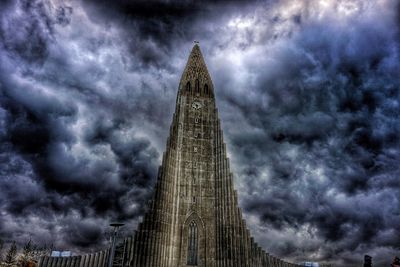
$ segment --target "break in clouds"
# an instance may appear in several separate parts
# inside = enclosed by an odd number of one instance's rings
[[[374,266],[386,266],[400,250],[400,120],[400,60],[400,4],[390,0],[368,1],[363,0],[269,1],[103,1],[9,0],[0,2],[0,235],[3,240],[24,243],[30,238],[37,243],[54,244],[58,249],[82,252],[104,248],[107,244],[108,222],[125,221],[123,235],[131,234],[143,214],[150,197],[168,134],[179,80],[194,40],[199,41],[216,88],[216,97],[242,208],[251,232],[266,250],[289,261],[309,260],[334,263],[339,266],[360,266],[364,253],[374,256]]]

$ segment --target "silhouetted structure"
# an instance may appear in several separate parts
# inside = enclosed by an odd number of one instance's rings
[[[364,267],[372,267],[372,257],[368,255],[365,255],[364,258]]]

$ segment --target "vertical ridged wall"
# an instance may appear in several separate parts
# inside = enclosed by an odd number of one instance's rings
[[[131,267],[187,267],[187,256],[188,224],[193,221],[199,227],[198,250],[198,267],[208,266],[213,267],[283,267],[296,266],[269,255],[258,245],[250,235],[238,204],[238,197],[233,184],[233,176],[231,172],[225,144],[223,138],[223,133],[215,102],[214,89],[211,79],[198,45],[195,45],[190,55],[179,85],[175,111],[171,124],[170,131],[158,176],[153,198],[145,215],[134,236],[125,240],[125,262]]]
[[[126,238],[123,243],[123,257],[124,267],[187,267],[188,241],[188,225],[192,222],[198,227],[198,263],[196,267],[295,267],[300,265],[288,263],[266,253],[254,240],[247,228],[238,203],[238,197],[233,184],[233,174],[231,173],[221,125],[216,106],[213,85],[199,47],[195,45],[190,55],[179,85],[178,93],[170,131],[154,191],[153,198],[143,219],[133,236]],[[39,267],[105,267],[107,262],[100,252],[71,258],[58,258],[46,257],[42,259]]]
[[[109,250],[105,250],[99,252],[88,254],[76,256],[66,257],[53,257],[47,256],[41,257],[38,263],[38,267],[106,267],[108,262]]]

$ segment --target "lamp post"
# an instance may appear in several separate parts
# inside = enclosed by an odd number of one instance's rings
[[[108,267],[112,267],[113,265],[113,263],[115,251],[116,238],[118,233],[119,228],[125,224],[122,223],[111,223],[110,226],[114,228],[113,229],[112,239],[110,251],[109,258]]]

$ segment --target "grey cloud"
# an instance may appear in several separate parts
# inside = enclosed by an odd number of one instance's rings
[[[149,198],[168,133],[179,78],[192,40],[199,39],[215,84],[219,110],[236,176],[239,197],[251,230],[268,251],[292,261],[317,260],[332,262],[342,266],[358,266],[366,252],[376,258],[375,266],[384,266],[399,249],[399,186],[398,179],[399,141],[398,103],[399,99],[398,22],[399,6],[388,1],[372,6],[362,1],[336,1],[327,11],[315,1],[277,1],[244,3],[240,1],[195,3],[103,1],[99,2],[10,1],[2,3],[0,34],[0,183],[1,214],[0,236],[23,243],[31,233],[38,242],[54,243],[60,247],[86,251],[105,247],[107,221],[121,220],[126,222],[125,236],[133,230]]]

